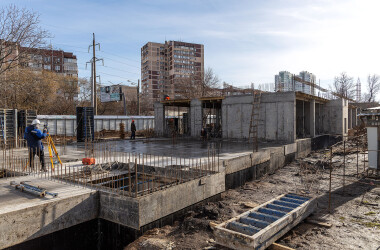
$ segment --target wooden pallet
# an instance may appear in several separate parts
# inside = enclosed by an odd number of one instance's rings
[[[233,218],[214,227],[214,234],[216,239],[216,243],[234,249],[264,249],[268,247],[282,236],[312,213],[314,211],[316,204],[316,200],[309,197],[306,197],[293,194],[283,194],[263,204]]]

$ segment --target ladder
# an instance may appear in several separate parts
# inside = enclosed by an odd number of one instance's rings
[[[253,94],[252,109],[250,122],[249,133],[248,139],[251,140],[252,138],[253,148],[253,152],[257,152],[258,150],[258,129],[259,117],[260,109],[261,95],[261,91],[257,90],[255,91],[254,89],[252,90]]]

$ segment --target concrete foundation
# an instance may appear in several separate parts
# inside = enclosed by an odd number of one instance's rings
[[[102,190],[96,191],[84,186],[73,186],[69,184],[41,179],[31,176],[18,177],[12,180],[20,181],[24,180],[38,181],[50,191],[59,193],[58,198],[37,198],[13,189],[9,185],[9,178],[0,181],[1,196],[0,231],[1,238],[0,247],[5,248],[68,228],[89,221],[96,219],[112,222],[128,229],[132,233],[138,234],[153,227],[160,226],[173,222],[175,217],[183,215],[183,211],[190,209],[196,204],[212,199],[217,199],[227,189],[244,185],[246,181],[258,179],[267,174],[271,174],[293,159],[307,155],[312,150],[327,146],[335,141],[328,136],[322,136],[317,139],[307,138],[283,145],[275,145],[261,146],[259,152],[251,153],[243,150],[232,154],[226,152],[222,158],[224,163],[220,167],[220,172],[161,189],[136,198],[124,196]],[[202,157],[202,149],[198,150],[198,155],[193,157]],[[207,146],[203,151],[207,152]]]
[[[52,233],[94,219],[98,217],[99,202],[99,194],[95,191],[86,188],[76,187],[62,183],[55,182],[40,178],[29,176],[25,176],[11,179],[17,182],[24,181],[29,181],[36,185],[42,186],[46,188],[51,192],[55,192],[59,193],[58,197],[54,198],[47,197],[43,198],[38,198],[32,195],[24,193],[9,185],[9,178],[0,180],[0,249],[8,247]]]

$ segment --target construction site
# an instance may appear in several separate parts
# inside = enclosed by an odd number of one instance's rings
[[[93,108],[77,108],[77,117],[40,116],[31,111],[1,110],[2,147],[0,171],[0,249],[245,249],[375,249],[380,246],[379,232],[380,228],[380,188],[378,160],[378,113],[359,114],[359,108],[348,99],[337,96],[332,100],[299,92],[266,92],[252,89],[243,91],[236,89],[217,97],[166,100],[154,103],[154,117],[108,117],[94,116]],[[23,131],[36,117],[45,123],[49,134],[44,141],[47,172],[40,171],[40,162],[36,159],[30,168],[27,145],[23,139]],[[130,122],[133,118],[137,124],[137,140],[129,139]]]

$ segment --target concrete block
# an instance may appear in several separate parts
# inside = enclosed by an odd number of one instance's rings
[[[284,147],[276,147],[270,149],[271,153],[270,154],[270,167],[269,165],[268,173],[272,174],[278,169],[284,166],[285,162]]]
[[[309,154],[310,154],[312,146],[311,144],[312,140],[311,138],[306,138],[304,139],[300,139],[296,141],[297,147],[297,151],[296,158],[305,157]]]
[[[295,143],[290,144],[284,145],[284,155],[293,154],[291,153],[296,153],[297,151],[297,144]]]

